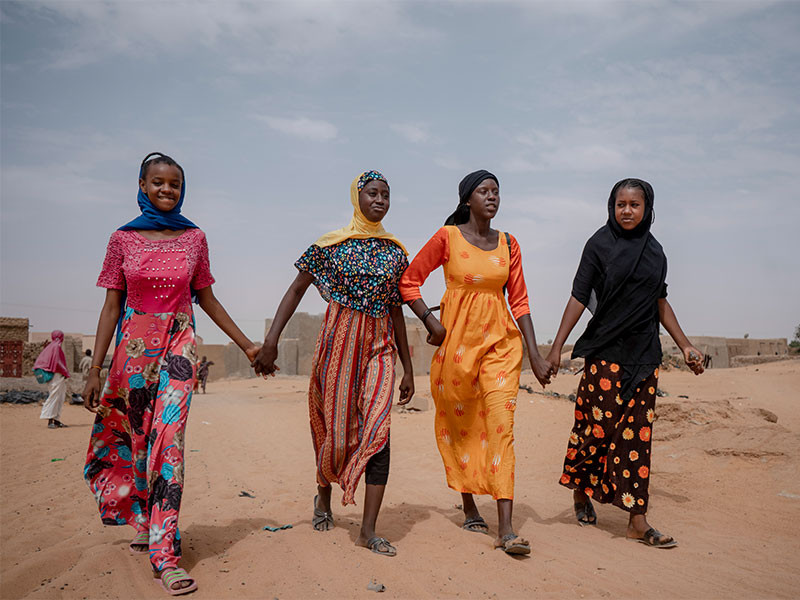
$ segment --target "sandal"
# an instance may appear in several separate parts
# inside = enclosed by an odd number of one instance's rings
[[[593,505],[589,499],[584,503],[578,502],[574,504],[575,515],[580,526],[591,525],[595,525],[597,521],[597,517]]]
[[[165,569],[159,573],[154,572],[158,582],[167,593],[173,596],[181,595],[190,593],[196,590],[198,586],[195,580],[182,568],[177,568],[173,569]],[[175,589],[174,584],[187,581],[191,582],[189,586],[176,588]]]
[[[642,538],[634,538],[628,537],[627,539],[648,545],[655,548],[670,548],[675,547],[679,544],[675,539],[670,536],[666,536],[651,526],[644,534]],[[664,540],[661,538],[667,538]]]
[[[396,556],[397,552],[396,548],[389,543],[385,538],[375,536],[369,539],[366,544],[366,547],[376,554],[378,554],[391,557]]]
[[[132,554],[149,554],[149,532],[138,532],[128,546]]]
[[[317,531],[328,531],[334,527],[334,522],[332,513],[323,511],[317,508],[317,503],[318,495],[315,495],[314,500],[314,508],[312,522],[313,528]]]
[[[531,553],[531,547],[529,542],[513,533],[509,533],[495,541],[494,546],[495,549],[500,548],[507,554],[512,555],[526,555]]]
[[[489,535],[489,529],[488,525],[485,521],[481,516],[466,519],[462,525],[462,529],[472,532],[480,533]]]

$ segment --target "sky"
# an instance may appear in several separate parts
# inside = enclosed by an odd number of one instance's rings
[[[652,229],[669,259],[669,299],[688,335],[791,337],[800,320],[800,196],[800,2],[304,2],[0,2],[0,315],[30,318],[33,331],[94,332],[105,291],[95,286],[110,233],[136,215],[138,164],[152,150],[172,155],[186,170],[187,192],[183,212],[207,233],[216,295],[247,334],[257,341],[296,272],[292,263],[320,235],[350,220],[349,184],[363,170],[378,169],[390,180],[392,206],[383,224],[415,254],[456,206],[458,181],[468,172],[484,167],[499,176],[502,204],[492,226],[518,238],[539,341],[554,338],[584,243],[605,221],[607,196],[614,183],[625,177],[645,178],[655,189],[656,220]],[[198,308],[198,332],[208,344],[228,340]],[[422,287],[427,304],[437,304],[444,288],[440,270]],[[298,310],[319,314],[326,305],[312,288]]]

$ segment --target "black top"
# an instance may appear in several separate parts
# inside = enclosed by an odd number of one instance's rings
[[[625,400],[632,398],[636,384],[651,374],[661,361],[658,300],[667,296],[666,274],[667,262],[662,247],[649,231],[652,221],[654,194],[651,186],[646,182],[636,179],[627,179],[615,184],[608,201],[609,220],[586,243],[573,284],[572,296],[591,311],[593,315],[585,331],[575,344],[572,356],[606,360],[617,363],[623,368],[620,395]],[[636,187],[643,191],[645,198],[645,213],[641,222],[633,231],[626,231],[616,222],[614,207],[617,191],[623,187]]]

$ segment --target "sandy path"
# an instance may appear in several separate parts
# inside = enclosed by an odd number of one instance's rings
[[[599,506],[599,527],[582,529],[574,524],[569,492],[557,485],[573,409],[568,400],[521,392],[516,419],[517,487],[515,522],[518,532],[534,542],[532,557],[517,560],[491,549],[492,538],[460,530],[459,496],[446,488],[432,432],[432,412],[393,415],[391,476],[378,531],[397,545],[399,556],[390,560],[354,546],[361,508],[334,506],[337,528],[323,535],[310,528],[311,500],[314,494],[313,461],[306,413],[304,377],[210,383],[208,395],[194,397],[187,436],[187,484],[181,516],[185,566],[199,581],[196,598],[373,598],[366,586],[372,577],[386,586],[385,598],[661,597],[704,598],[796,597],[800,577],[797,521],[800,517],[800,393],[800,360],[743,368],[711,371],[699,378],[680,372],[663,373],[661,384],[671,396],[659,399],[654,448],[650,522],[680,540],[679,548],[663,552],[623,540],[627,515],[613,507]],[[146,558],[127,553],[131,528],[102,527],[81,474],[92,419],[82,408],[66,406],[63,417],[70,428],[51,432],[38,419],[38,407],[0,405],[0,541],[0,597],[5,598],[165,598],[164,592],[151,580]],[[478,502],[492,530],[496,530],[496,514],[490,498]],[[553,389],[573,393],[577,378],[561,374]],[[270,534],[263,526],[292,523],[295,528]],[[769,422],[755,409],[765,408],[778,416],[778,424]],[[417,390],[427,393],[427,377],[417,377]],[[256,498],[238,497],[243,489]]]

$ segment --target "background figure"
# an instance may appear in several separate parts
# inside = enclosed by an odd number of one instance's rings
[[[84,381],[86,380],[91,367],[92,361],[92,353],[91,349],[87,349],[79,364],[79,368],[83,377]]]
[[[209,372],[209,367],[215,363],[212,361],[208,361],[206,356],[203,356],[197,368],[197,381],[196,379],[194,390],[197,391],[198,387],[202,387],[202,392],[206,394],[206,385]]]
[[[39,355],[34,364],[34,371],[39,381],[44,382],[49,381],[49,397],[45,400],[39,419],[48,419],[48,428],[52,429],[66,427],[59,419],[66,394],[67,387],[66,379],[70,377],[66,362],[66,358],[61,345],[65,335],[59,330],[54,330],[51,335],[52,340]]]

